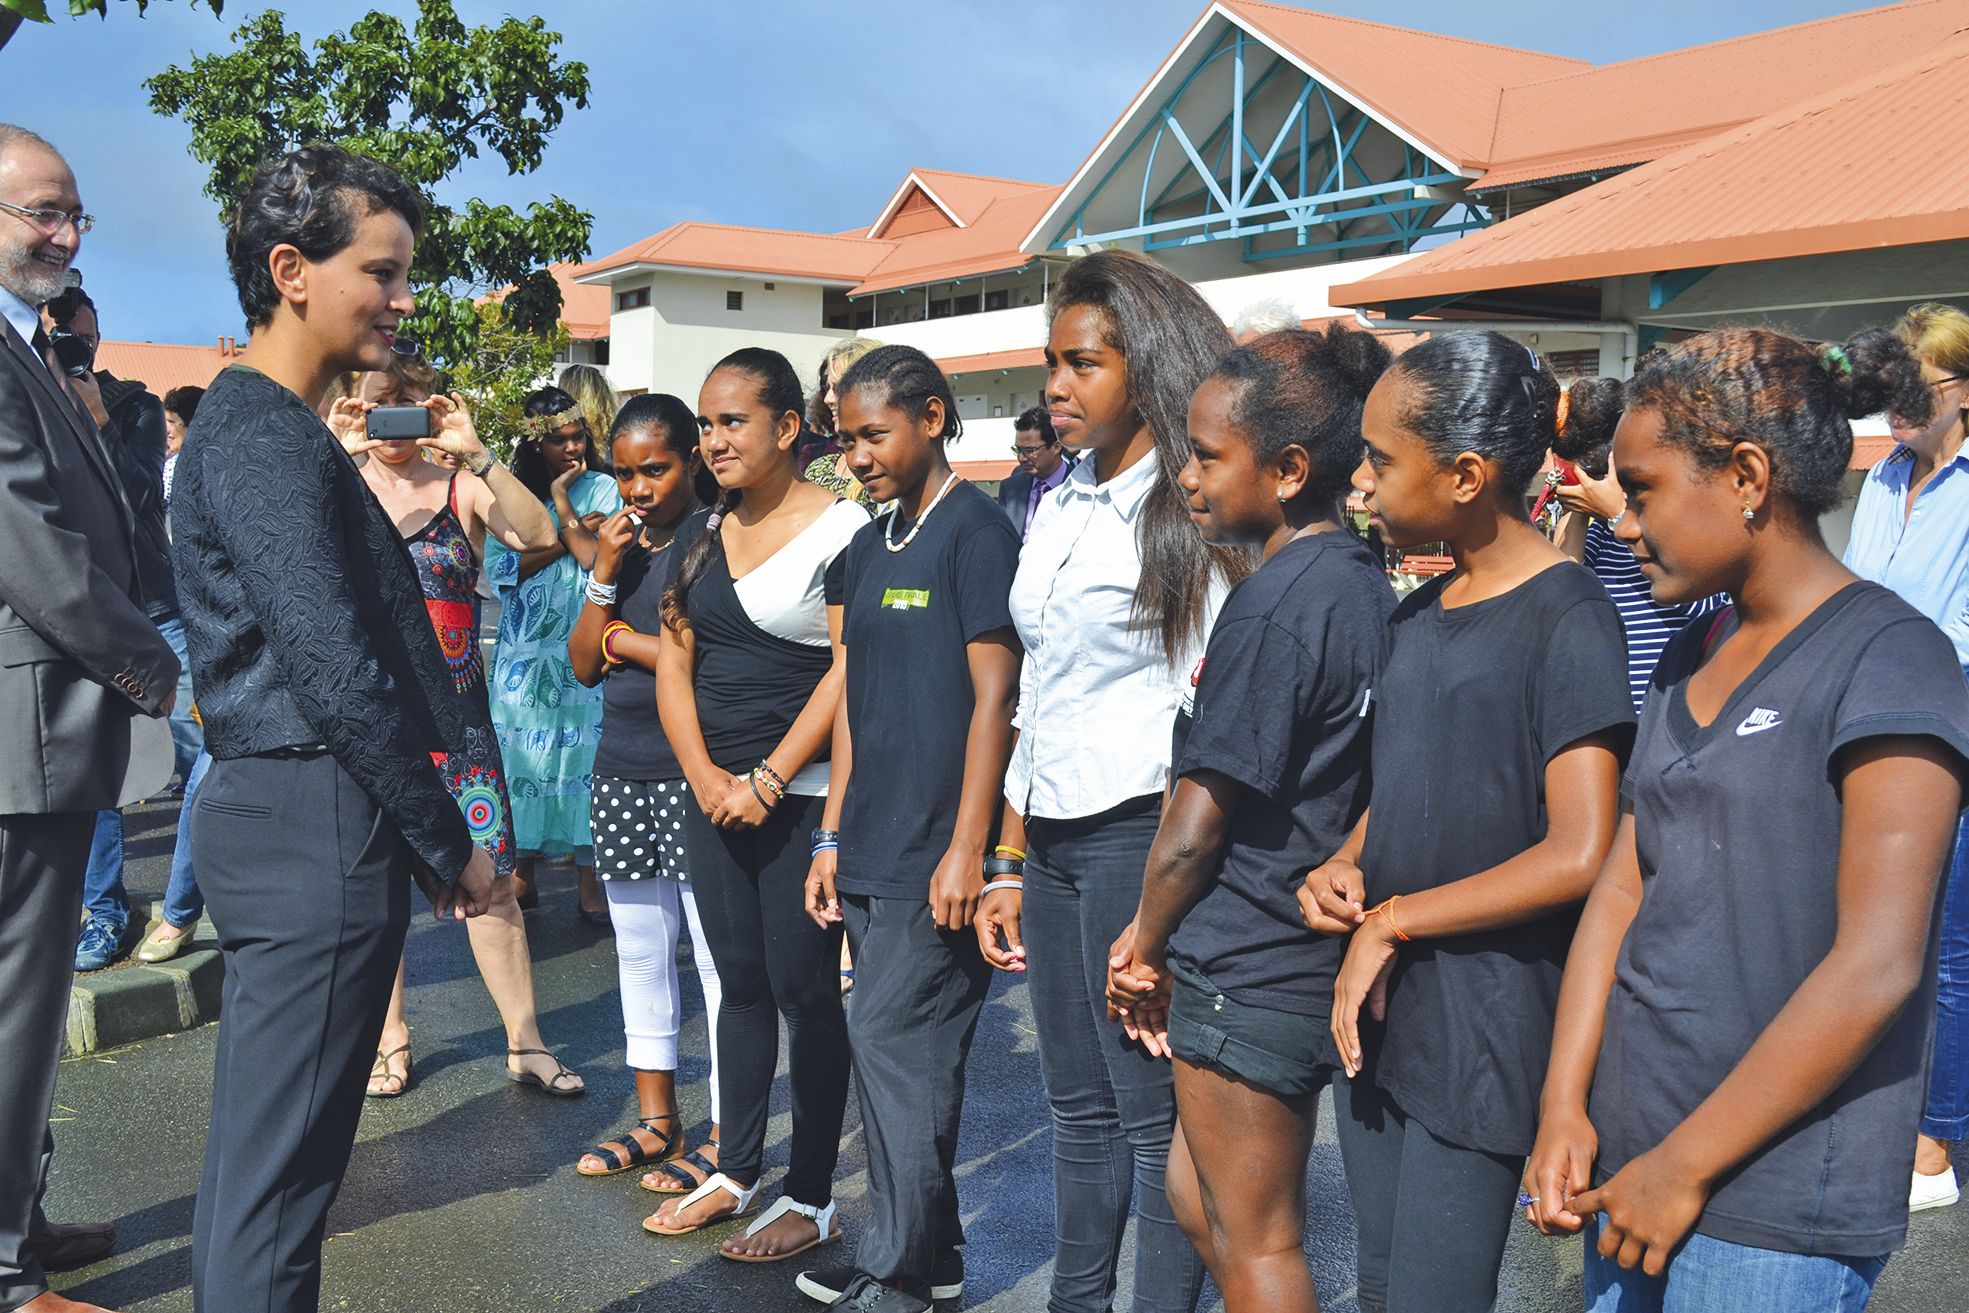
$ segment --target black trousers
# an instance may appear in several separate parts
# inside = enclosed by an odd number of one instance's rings
[[[46,1290],[43,1272],[27,1247],[35,1227],[53,1145],[48,1127],[72,981],[83,881],[95,816],[93,812],[41,815],[0,815],[0,1164],[0,1310],[12,1311]]]
[[[871,1219],[859,1242],[857,1268],[883,1282],[928,1280],[938,1255],[964,1242],[954,1178],[967,1060],[992,973],[969,926],[945,932],[935,926],[926,897],[842,896],[844,923],[856,966],[856,994],[848,1011],[853,1061],[869,1164]]]
[[[811,860],[810,832],[821,820],[825,799],[787,794],[763,826],[750,830],[720,830],[695,806],[686,810],[685,838],[699,914],[723,989],[717,1021],[721,1124],[720,1167],[732,1180],[749,1187],[760,1180],[771,1092],[778,1058],[778,1021],[783,1016],[788,1030],[792,1112],[790,1162],[783,1193],[802,1204],[822,1207],[830,1200],[846,1101],[849,1066],[847,1029],[838,983],[841,928],[820,929],[804,912],[804,887]]]
[[[348,1164],[371,1065],[407,929],[414,859],[400,833],[329,754],[214,760],[194,801],[193,857],[224,953],[225,975],[211,1118],[193,1233],[194,1304],[199,1313],[312,1313],[317,1308],[326,1217]]]

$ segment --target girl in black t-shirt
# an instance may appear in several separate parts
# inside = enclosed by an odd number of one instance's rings
[[[827,786],[827,750],[842,684],[839,608],[824,604],[824,575],[867,513],[798,477],[795,452],[804,400],[797,376],[783,355],[745,347],[714,366],[699,396],[700,453],[723,491],[710,516],[692,520],[681,536],[690,544],[664,602],[655,691],[662,725],[691,792],[684,837],[698,906],[722,987],[718,1024],[721,1135],[719,1170],[686,1197],[668,1202],[643,1224],[654,1234],[681,1235],[752,1211],[759,1188],[781,1017],[787,1024],[793,1109],[790,1161],[781,1199],[718,1252],[737,1261],[775,1262],[840,1237],[831,1188],[846,1100],[848,1065],[846,1025],[837,980],[841,933],[813,925],[802,908],[809,833],[818,823]]]
[[[695,411],[678,397],[663,394],[632,397],[618,413],[609,440],[610,461],[624,507],[598,526],[595,566],[568,646],[574,674],[585,685],[605,684],[603,722],[590,803],[597,873],[605,889],[615,930],[628,1066],[634,1072],[640,1119],[628,1133],[583,1155],[576,1168],[584,1176],[614,1175],[648,1163],[659,1167],[644,1183],[686,1193],[716,1170],[718,1097],[715,1034],[719,983],[699,920],[681,831],[689,794],[658,720],[654,691],[662,597],[685,523],[718,490],[698,457]],[[688,919],[712,1042],[710,1143],[684,1157],[675,1080],[681,1007],[676,952],[683,921]]]
[[[1361,405],[1391,357],[1372,335],[1335,326],[1324,333],[1272,333],[1227,355],[1193,397],[1187,424],[1195,452],[1180,479],[1206,541],[1259,550],[1264,562],[1227,597],[1194,675],[1195,710],[1178,714],[1170,792],[1148,860],[1128,958],[1108,971],[1109,1010],[1136,1037],[1173,1058],[1178,1121],[1166,1179],[1170,1208],[1208,1265],[1231,1313],[1317,1313],[1318,1301],[1300,1243],[1305,1227],[1304,1181],[1319,1094],[1332,1074],[1325,1031],[1334,973],[1345,943],[1307,928],[1295,896],[1303,871],[1325,861],[1348,836],[1367,803],[1367,701],[1394,595],[1378,561],[1343,518],[1347,481],[1361,456]]]
[[[871,1216],[852,1267],[803,1273],[799,1289],[821,1300],[864,1291],[903,1313],[959,1286],[963,1235],[954,1173],[966,1061],[992,972],[971,929],[999,821],[1001,782],[1009,761],[1021,655],[1007,602],[1019,555],[1019,537],[995,501],[950,470],[943,447],[962,431],[950,385],[933,360],[911,346],[884,346],[861,358],[841,377],[837,393],[842,461],[858,483],[894,512],[861,529],[829,575],[829,599],[841,603],[847,689],[834,733],[829,796],[807,883],[808,911],[822,927],[843,923],[860,970],[849,1029],[869,1156]]]
[[[1922,1112],[1935,976],[1934,914],[1956,831],[1969,744],[1969,699],[1952,646],[1933,624],[1884,588],[1860,581],[1825,548],[1818,521],[1839,501],[1853,443],[1849,419],[1886,409],[1919,422],[1935,401],[1906,345],[1880,329],[1823,350],[1773,332],[1745,329],[1703,334],[1645,366],[1629,385],[1614,456],[1629,508],[1617,531],[1664,604],[1728,592],[1732,610],[1682,632],[1665,653],[1650,689],[1623,794],[1627,812],[1581,918],[1563,984],[1539,1133],[1522,1186],[1529,1219],[1547,1233],[1587,1230],[1586,1295],[1589,1308],[1860,1309],[1905,1229],[1914,1137]]]
[[[1601,583],[1547,540],[1528,520],[1526,492],[1555,436],[1559,384],[1530,348],[1493,332],[1453,332],[1407,350],[1373,388],[1362,417],[1367,454],[1353,481],[1390,544],[1448,543],[1457,568],[1413,593],[1394,612],[1375,684],[1370,810],[1335,858],[1307,876],[1304,899],[1315,927],[1353,928],[1334,988],[1330,1030],[1344,1074],[1334,1085],[1340,1144],[1359,1228],[1359,1288],[1364,1306],[1394,1313],[1490,1310],[1524,1154],[1529,1153],[1560,974],[1574,917],[1614,833],[1617,777],[1633,724],[1619,616]]]

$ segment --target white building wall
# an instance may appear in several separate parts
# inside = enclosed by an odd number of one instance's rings
[[[788,282],[664,272],[643,281],[618,283],[610,290],[617,296],[640,287],[650,288],[651,306],[613,312],[610,379],[619,392],[670,392],[694,404],[705,375],[726,354],[746,346],[770,348],[786,355],[806,387],[810,387],[827,347],[844,335],[823,326],[821,286]],[[727,293],[737,291],[744,297],[741,310],[727,310]]]

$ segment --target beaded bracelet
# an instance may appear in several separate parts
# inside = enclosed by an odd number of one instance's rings
[[[755,766],[750,774],[750,778],[756,783],[762,783],[773,795],[776,801],[784,796],[785,790],[784,782],[779,779],[776,773],[762,764]]]
[[[760,771],[764,772],[774,786],[777,794],[783,795],[787,786],[787,781],[770,763],[768,759],[762,758],[755,768],[755,772]]]
[[[987,882],[981,890],[981,895],[1004,889],[1022,890],[1023,882],[1019,879],[1001,879]]]
[[[610,607],[616,605],[620,585],[612,583],[604,583],[590,578],[586,585],[586,594],[587,600],[599,606]]]

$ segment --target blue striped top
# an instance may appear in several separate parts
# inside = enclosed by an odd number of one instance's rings
[[[1654,601],[1650,587],[1631,551],[1618,541],[1604,522],[1594,519],[1587,528],[1584,563],[1601,580],[1617,606],[1627,642],[1630,692],[1637,711],[1642,705],[1654,670],[1669,640],[1695,618],[1718,609],[1727,599],[1720,595],[1681,605],[1661,606]]]

